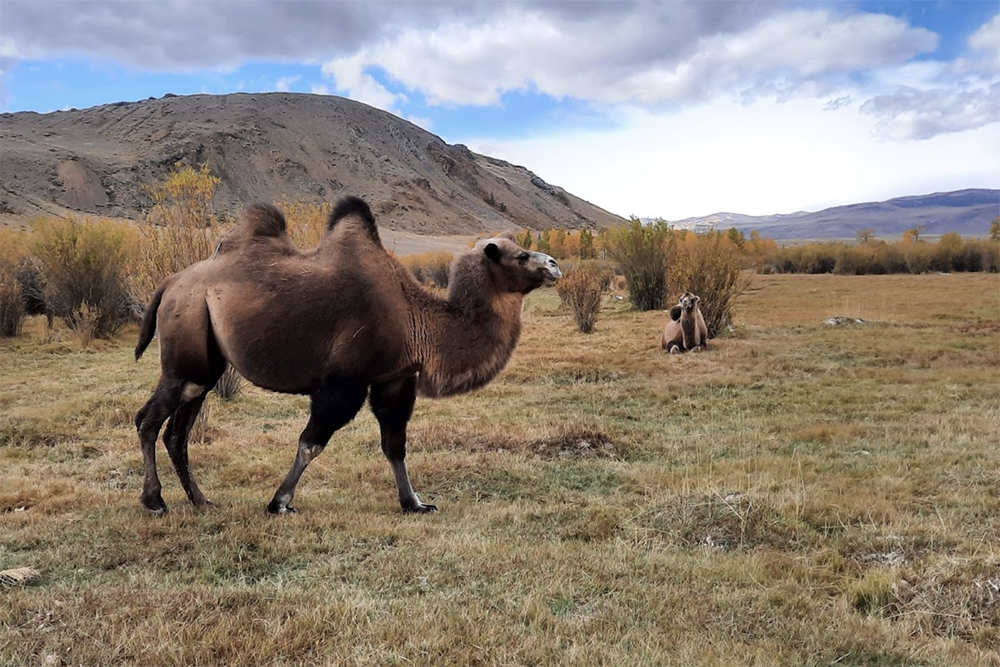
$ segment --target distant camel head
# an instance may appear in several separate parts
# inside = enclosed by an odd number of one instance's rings
[[[679,300],[679,304],[682,309],[689,312],[695,308],[700,298],[689,291],[682,294]]]

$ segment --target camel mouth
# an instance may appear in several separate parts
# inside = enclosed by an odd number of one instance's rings
[[[557,267],[553,267],[551,268],[546,268],[543,274],[543,282],[545,286],[553,286],[562,276],[562,271]]]

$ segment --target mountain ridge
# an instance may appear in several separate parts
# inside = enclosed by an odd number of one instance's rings
[[[876,236],[895,236],[922,226],[921,234],[932,235],[954,232],[969,236],[985,236],[989,234],[991,222],[1000,215],[1000,190],[980,188],[969,188],[960,190],[898,197],[878,202],[864,202],[831,207],[814,212],[802,211],[793,213],[756,216],[726,212],[688,218],[670,222],[676,228],[700,230],[709,228],[725,230],[735,227],[747,236],[753,231],[758,231],[764,237],[782,240],[827,239],[854,239],[860,230],[871,229]]]
[[[331,202],[348,193],[366,198],[384,228],[431,235],[452,235],[553,227],[598,229],[624,223],[624,219],[543,180],[525,167],[474,153],[462,144],[449,145],[437,136],[391,114],[346,98],[295,93],[236,93],[224,95],[170,96],[41,114],[26,112],[0,114],[0,139],[4,148],[0,167],[0,217],[79,214],[138,219],[152,206],[148,188],[164,181],[176,163],[195,166],[204,162],[221,181],[215,199],[217,211],[234,213],[254,201]]]

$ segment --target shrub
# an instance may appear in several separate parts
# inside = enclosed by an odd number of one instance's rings
[[[933,246],[925,242],[909,240],[904,240],[899,244],[903,254],[908,272],[914,274],[925,273],[930,270],[933,259]]]
[[[581,262],[566,271],[565,275],[556,285],[557,292],[564,303],[572,308],[577,326],[581,333],[592,333],[600,308],[602,293],[606,290],[611,278],[611,271],[593,262]]]
[[[332,204],[328,202],[319,203],[293,202],[276,202],[276,206],[284,212],[288,225],[288,234],[293,243],[300,248],[307,249],[315,248],[326,233],[329,216],[332,210]]]
[[[18,277],[18,271],[26,256],[22,233],[4,228],[0,237],[0,336],[5,337],[20,335],[26,314],[26,306],[23,289]]]
[[[129,243],[126,227],[109,221],[79,221],[73,218],[66,220],[52,220],[42,221],[36,225],[31,248],[40,262],[45,284],[45,300],[54,315],[60,318],[73,330],[81,334],[84,345],[92,337],[108,339],[132,318],[131,300],[125,285]]]
[[[224,400],[231,400],[237,397],[241,393],[243,378],[233,366],[227,365],[226,369],[223,374],[217,382],[214,388],[215,393]]]
[[[742,256],[737,246],[724,233],[715,232],[671,245],[669,263],[669,282],[676,287],[678,294],[689,290],[700,297],[699,307],[705,320],[710,337],[716,337],[720,331],[731,325],[736,298],[745,291],[751,279],[742,271]]]
[[[21,286],[17,280],[14,268],[5,262],[0,261],[0,337],[10,337],[20,335],[26,315],[25,303]]]
[[[429,252],[401,257],[400,260],[407,269],[421,282],[439,288],[448,288],[450,270],[454,257],[452,253],[445,251],[437,252]]]
[[[27,256],[22,258],[16,272],[16,277],[21,287],[27,315],[36,315],[43,314],[47,315],[49,327],[52,323],[52,313],[45,300],[45,280],[41,263],[35,256]]]
[[[659,220],[645,225],[638,218],[632,218],[631,222],[626,226],[609,230],[606,249],[611,258],[618,263],[629,290],[629,298],[636,310],[645,311],[663,309],[666,303],[667,291],[666,263],[671,232],[666,222]]]

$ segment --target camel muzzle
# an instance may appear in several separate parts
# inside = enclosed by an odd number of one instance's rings
[[[562,277],[562,273],[558,266],[557,262],[553,257],[548,257],[544,263],[545,283],[548,286],[553,285],[556,281]]]

